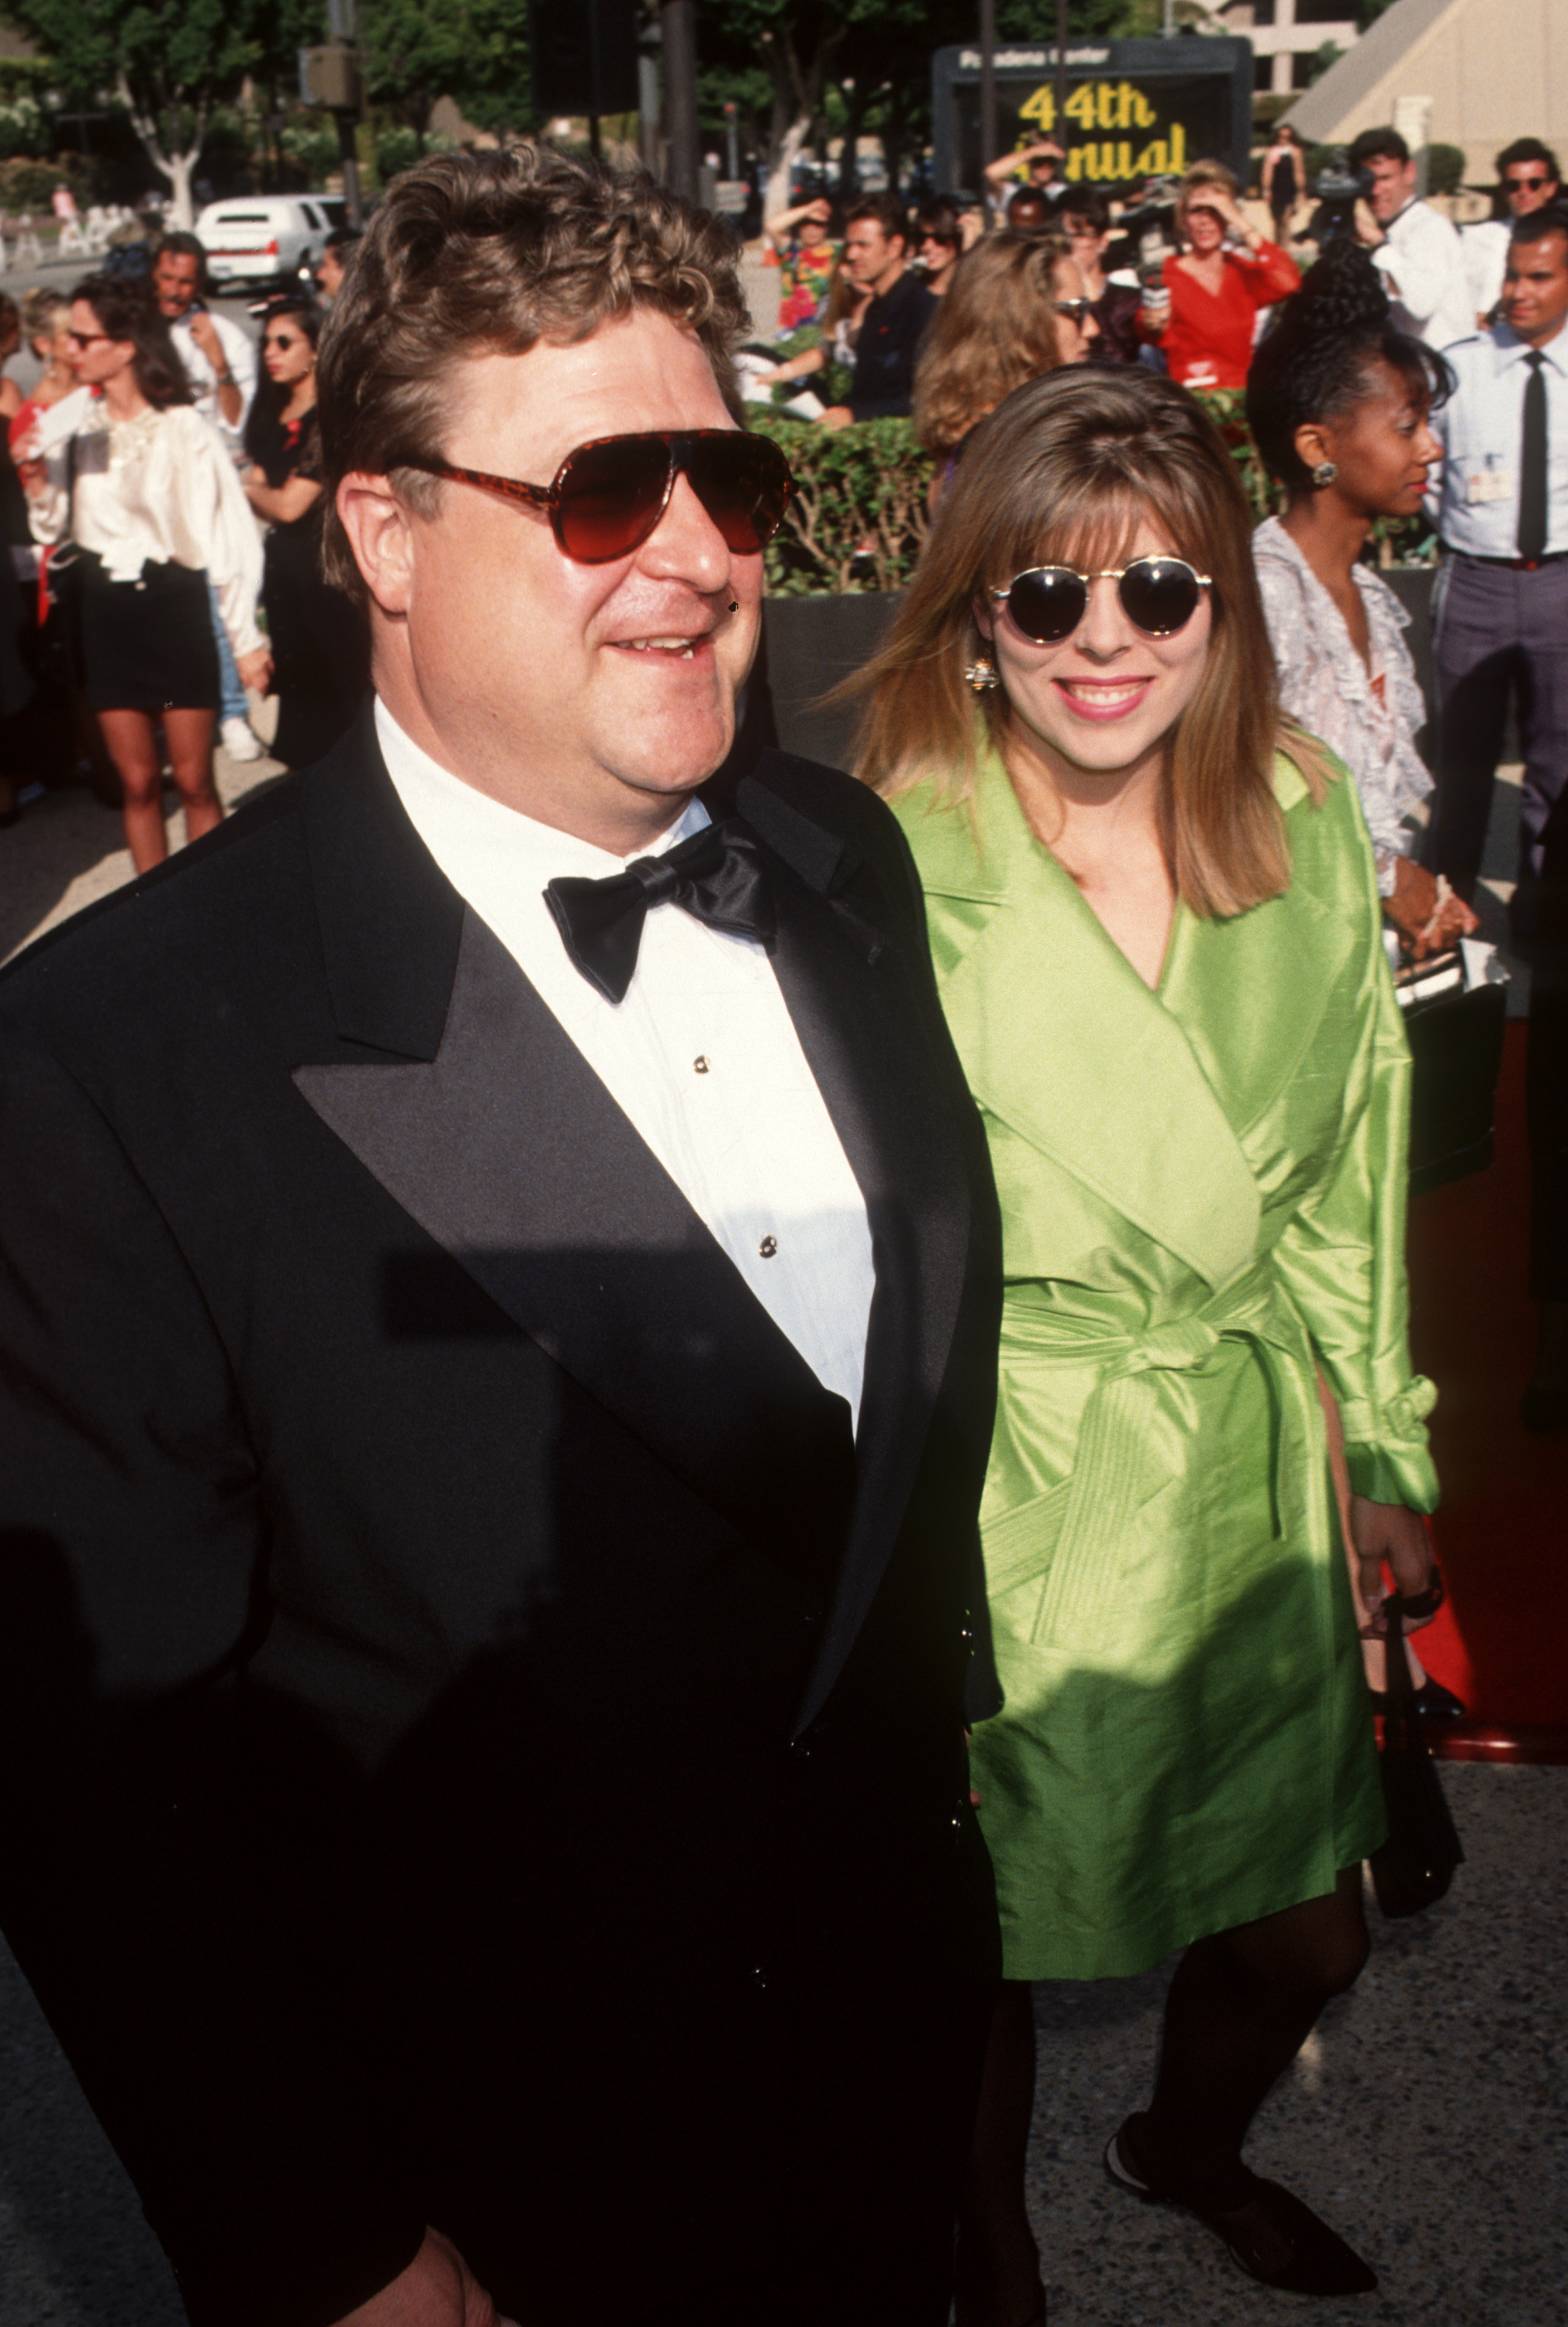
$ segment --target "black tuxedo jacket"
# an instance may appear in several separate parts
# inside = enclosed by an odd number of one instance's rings
[[[434,2220],[520,2321],[770,2316],[733,2285],[782,2234],[806,2259],[796,2295],[826,2320],[855,2275],[843,2230],[891,2188],[962,2140],[963,2037],[996,1964],[989,1873],[968,1807],[960,1714],[983,1606],[975,1519],[992,1425],[1000,1239],[984,1140],[937,1003],[913,865],[882,804],[838,773],[774,754],[741,785],[736,804],[764,845],[779,905],[776,974],[870,1210],[876,1272],[860,1432],[776,1328],[500,946],[442,876],[403,813],[366,720],[321,767],[32,950],[0,986],[0,1904],[15,1949],[203,2322],[328,2322],[397,2274]],[[861,2287],[860,2319],[926,2316]]]

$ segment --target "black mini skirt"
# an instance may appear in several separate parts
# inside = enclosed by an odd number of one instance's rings
[[[79,626],[79,636],[86,693],[94,710],[134,708],[154,712],[175,708],[219,708],[219,670],[206,575],[177,564],[146,562],[137,581],[111,580],[95,553],[76,553],[71,579]]]

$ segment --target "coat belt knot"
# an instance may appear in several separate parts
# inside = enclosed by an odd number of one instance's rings
[[[1115,1588],[1103,1549],[1133,1528],[1140,1509],[1170,1484],[1172,1475],[1162,1435],[1150,1428],[1148,1373],[1199,1370],[1231,1339],[1251,1343],[1278,1402],[1300,1404],[1293,1368],[1279,1362],[1284,1353],[1299,1357],[1304,1331],[1290,1304],[1280,1298],[1270,1266],[1264,1261],[1212,1297],[1203,1309],[1131,1334],[1107,1332],[1092,1322],[1008,1315],[1003,1341],[1024,1341],[1074,1366],[1097,1362],[1104,1369],[1083,1410],[1072,1471],[1050,1489],[1003,1515],[986,1530],[985,1556],[990,1589],[999,1593],[1046,1577],[1046,1587],[1033,1629],[1037,1640],[1052,1636],[1069,1601],[1079,1637]],[[1279,1463],[1287,1433],[1275,1430],[1274,1534],[1281,1532]]]

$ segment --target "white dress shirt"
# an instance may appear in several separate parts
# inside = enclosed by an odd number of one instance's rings
[[[255,392],[257,381],[257,345],[242,329],[222,314],[209,310],[208,318],[215,327],[229,370],[240,394],[241,407],[238,421],[231,425],[224,416],[219,399],[217,371],[194,341],[190,312],[170,324],[171,334],[191,382],[196,409],[218,430],[231,457],[237,457],[241,450],[244,426]]]
[[[675,903],[648,912],[633,980],[621,1004],[610,1004],[571,963],[543,893],[555,876],[611,877],[629,861],[523,815],[457,779],[416,746],[378,699],[376,728],[388,772],[417,834],[454,888],[502,944],[764,1307],[826,1388],[845,1397],[857,1420],[874,1271],[865,1202],[803,1051],[766,951],[759,943],[711,930]],[[658,855],[708,824],[706,810],[696,800],[644,855]]]
[[[1530,372],[1527,344],[1501,322],[1445,350],[1459,381],[1453,397],[1432,414],[1431,425],[1443,445],[1443,460],[1426,507],[1443,543],[1470,556],[1510,558],[1517,555],[1524,395]],[[1566,325],[1541,350],[1546,397],[1548,496],[1546,555],[1568,553],[1568,331]]]
[[[1511,220],[1489,220],[1461,229],[1461,253],[1465,265],[1469,292],[1474,319],[1489,314],[1500,297],[1506,273],[1507,253],[1512,233]]]
[[[33,538],[50,546],[70,536],[80,547],[97,553],[111,580],[135,582],[146,562],[173,563],[206,573],[215,590],[223,623],[237,659],[266,645],[256,617],[263,575],[263,550],[257,526],[219,435],[190,405],[147,409],[128,422],[113,422],[104,400],[80,390],[46,412],[38,425],[38,449],[46,462],[47,481],[41,493],[28,500]]]
[[[1375,266],[1386,276],[1395,326],[1440,349],[1474,331],[1475,309],[1471,306],[1459,234],[1451,222],[1419,198],[1411,202],[1384,228],[1386,240],[1369,253]]]

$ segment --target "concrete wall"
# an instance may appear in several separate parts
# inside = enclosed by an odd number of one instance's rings
[[[1414,99],[1431,99],[1429,139],[1461,147],[1467,154],[1466,176],[1473,182],[1489,182],[1496,151],[1521,135],[1535,135],[1559,149],[1568,145],[1568,0],[1453,0],[1433,8],[1430,0],[1399,0],[1290,112],[1292,123],[1308,141],[1344,144],[1364,128],[1393,122],[1403,99],[1414,114]]]

